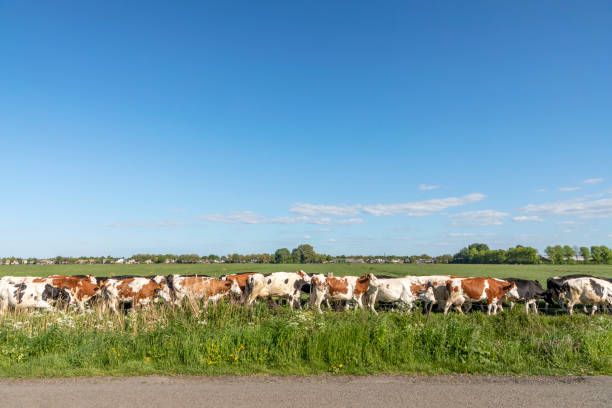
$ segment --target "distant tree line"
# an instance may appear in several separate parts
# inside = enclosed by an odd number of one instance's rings
[[[291,250],[282,247],[271,254],[266,253],[254,254],[241,254],[235,253],[221,256],[213,254],[201,256],[197,254],[137,254],[127,257],[104,256],[100,257],[70,257],[58,256],[51,258],[26,258],[10,257],[0,258],[0,264],[6,265],[29,264],[86,264],[143,263],[147,264],[170,263],[186,264],[193,263],[262,263],[291,264],[326,263],[448,263],[489,264],[536,264],[540,263],[563,264],[612,264],[612,249],[605,246],[580,247],[565,245],[548,246],[545,250],[545,255],[540,256],[535,248],[520,245],[506,249],[491,249],[485,243],[473,243],[453,255],[446,254],[433,257],[426,254],[405,256],[389,255],[343,255],[335,256],[317,253],[311,244],[302,244]]]
[[[452,263],[488,264],[535,264],[540,262],[537,249],[531,247],[527,247],[519,245],[513,248],[509,248],[508,250],[498,249],[493,250],[489,248],[487,244],[481,243],[473,243],[467,247],[463,248],[457,253],[453,257]]]

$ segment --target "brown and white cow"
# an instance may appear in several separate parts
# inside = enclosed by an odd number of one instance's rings
[[[423,284],[420,284],[418,280],[413,277],[405,277],[403,278],[393,278],[370,280],[369,287],[366,293],[367,304],[374,313],[377,313],[374,306],[376,302],[398,302],[402,303],[407,307],[407,311],[411,311],[416,300],[423,300],[426,304],[435,303],[433,288]]]
[[[561,287],[559,297],[560,303],[567,299],[567,307],[570,314],[573,314],[573,309],[575,305],[579,303],[584,305],[591,304],[593,305],[591,312],[592,316],[596,311],[599,306],[604,306],[608,305],[612,306],[612,283],[602,279],[594,278],[585,277],[566,280]]]
[[[355,276],[335,277],[327,277],[323,275],[313,275],[311,285],[311,306],[317,308],[320,314],[322,311],[320,305],[325,300],[339,300],[346,301],[345,310],[350,307],[350,302],[355,302],[355,307],[363,308],[363,298],[368,290],[370,283],[378,279],[372,274],[368,274],[360,277]]]
[[[85,311],[85,305],[91,299],[101,293],[101,287],[98,283],[95,277],[90,275],[84,276],[53,275],[46,278],[41,278],[40,282],[45,282],[54,287],[59,289],[63,289],[69,292],[73,303],[77,305],[81,311]]]
[[[252,274],[247,280],[246,291],[247,289],[247,300],[246,304],[250,306],[257,298],[276,297],[287,299],[292,310],[295,307],[301,308],[300,300],[302,287],[307,284],[311,283],[311,277],[302,270],[299,270],[293,273],[289,272],[277,272],[269,274]]]
[[[515,282],[509,282],[498,279],[478,277],[479,278],[455,278],[448,281],[446,287],[448,294],[448,298],[444,310],[444,314],[447,314],[451,306],[455,306],[460,313],[464,313],[461,308],[464,303],[471,304],[472,301],[487,301],[488,305],[487,314],[496,314],[499,304],[505,296],[516,298],[520,297],[519,296]]]
[[[105,300],[103,310],[108,306],[116,313],[118,313],[117,307],[121,304],[130,303],[134,309],[140,308],[149,304],[160,298],[168,302],[171,300],[168,296],[167,284],[164,280],[145,277],[129,277],[121,279],[111,278],[103,281],[102,290]]]
[[[419,284],[426,285],[432,288],[434,294],[435,300],[433,303],[436,304],[439,311],[443,311],[447,301],[448,297],[448,292],[446,289],[446,283],[452,279],[463,279],[467,278],[462,276],[448,275],[438,275],[416,276],[412,276],[408,275],[405,277],[410,277],[416,279]]]
[[[254,275],[256,272],[246,272],[244,273],[232,274],[219,277],[221,280],[236,281],[238,285],[241,292],[240,299],[240,304],[246,304],[247,298],[248,297],[247,290],[247,282],[250,276]]]
[[[203,301],[206,309],[211,300],[214,306],[220,299],[232,294],[238,296],[242,293],[238,284],[235,280],[223,280],[209,277],[197,276],[191,276],[169,275],[168,281],[172,289],[173,305],[180,306],[185,299],[199,313],[199,303]]]

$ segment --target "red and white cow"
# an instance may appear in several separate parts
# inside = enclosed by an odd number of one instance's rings
[[[426,304],[435,303],[433,288],[420,283],[413,277],[405,277],[403,278],[392,278],[371,280],[366,295],[367,303],[372,311],[376,314],[375,305],[376,302],[398,302],[402,303],[406,306],[408,311],[411,311],[416,300],[423,300]]]
[[[446,285],[448,293],[448,298],[444,310],[444,314],[447,314],[451,306],[455,306],[460,313],[464,313],[461,308],[464,303],[471,304],[472,301],[487,301],[488,305],[487,314],[496,314],[499,304],[505,296],[516,298],[520,298],[515,283],[492,278],[485,278],[479,277],[477,278],[457,278],[449,280]]]
[[[307,284],[311,283],[311,277],[303,271],[300,270],[294,273],[288,272],[277,272],[269,274],[254,274],[248,277],[246,286],[247,294],[247,300],[246,304],[250,306],[258,298],[272,297],[287,298],[291,309],[295,307],[301,308],[300,300],[302,287]]]
[[[193,308],[199,312],[199,303],[204,300],[204,307],[207,308],[210,301],[215,305],[219,300],[229,295],[241,296],[242,293],[238,284],[235,280],[223,280],[209,277],[197,276],[190,276],[170,275],[167,280],[172,288],[173,305],[180,306],[185,298]]]
[[[372,274],[368,274],[363,276],[327,277],[323,275],[313,275],[311,285],[311,296],[310,303],[312,307],[316,307],[321,314],[322,312],[320,305],[325,300],[337,300],[346,301],[345,310],[350,307],[350,302],[355,302],[355,307],[363,308],[363,297],[366,293],[371,283],[378,279]]]
[[[247,282],[250,276],[256,274],[255,272],[246,272],[244,273],[232,274],[219,277],[221,280],[236,281],[238,285],[241,292],[239,299],[240,304],[246,304],[248,295],[247,292]]]
[[[101,287],[98,283],[95,277],[90,275],[83,276],[52,275],[45,279],[41,278],[40,282],[45,282],[54,287],[60,289],[64,289],[70,293],[73,303],[77,305],[81,311],[84,311],[86,303],[91,299],[101,293]]]
[[[142,277],[128,277],[120,279],[112,278],[105,280],[102,285],[102,289],[105,300],[103,310],[108,306],[113,312],[118,313],[118,304],[131,303],[134,309],[140,308],[146,306],[160,298],[167,302],[171,301],[167,288],[167,284],[163,276],[154,278]]]

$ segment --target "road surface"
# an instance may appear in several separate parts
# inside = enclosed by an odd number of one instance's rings
[[[0,379],[0,406],[13,408],[22,407],[68,408],[75,407],[149,408],[154,407],[292,407],[366,407],[370,408],[407,407],[494,407],[498,408],[541,407],[563,408],[568,407],[612,407],[612,376],[586,377],[513,377],[457,376],[418,377],[404,376],[369,376],[363,377],[341,376],[291,377],[258,376],[244,377],[105,377],[62,379],[38,379],[32,380]]]

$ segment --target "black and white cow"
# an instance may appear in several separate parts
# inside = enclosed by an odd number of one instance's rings
[[[518,299],[509,299],[511,309],[513,309],[515,300],[517,300],[525,302],[525,309],[527,314],[529,313],[530,305],[536,315],[538,313],[537,304],[537,300],[544,299],[546,291],[542,287],[540,283],[536,280],[530,280],[518,278],[503,278],[503,280],[510,282],[514,282],[517,286],[519,297]]]
[[[606,280],[595,278],[586,278],[575,278],[566,280],[562,286],[559,297],[562,301],[566,299],[569,313],[573,315],[573,307],[579,303],[584,305],[589,304],[593,304],[591,315],[595,313],[598,307],[612,306],[612,284]]]
[[[0,283],[0,314],[5,313],[9,306],[15,309],[28,308],[54,309],[54,305],[59,301],[67,304],[73,302],[70,293],[65,289],[55,287],[46,282],[34,282],[10,283],[5,281]]]

